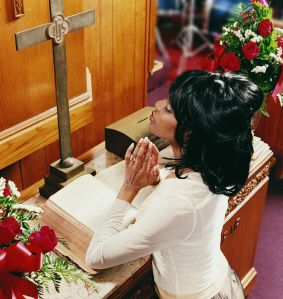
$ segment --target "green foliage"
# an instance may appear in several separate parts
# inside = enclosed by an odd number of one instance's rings
[[[0,212],[0,221],[9,216],[9,214],[13,205],[17,204],[17,200],[15,198],[8,196],[10,197],[1,197],[0,195],[0,209],[3,211],[2,214]]]
[[[41,270],[37,272],[34,272],[28,275],[30,280],[34,282],[37,286],[40,291],[40,298],[46,292],[50,292],[50,280],[53,284],[55,289],[59,294],[61,282],[64,281],[67,283],[73,283],[77,284],[79,281],[83,282],[84,286],[89,289],[90,288],[95,291],[98,292],[97,288],[94,283],[90,280],[93,276],[88,275],[81,271],[72,264],[71,264],[65,259],[63,259],[52,252],[44,254],[43,266]]]

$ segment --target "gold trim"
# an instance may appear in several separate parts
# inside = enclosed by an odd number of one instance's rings
[[[240,203],[242,203],[249,193],[258,186],[258,185],[263,179],[269,175],[269,173],[271,166],[271,161],[267,163],[267,164],[250,182],[241,189],[237,195],[231,198],[229,198],[228,207],[226,214],[226,216],[232,212]]]

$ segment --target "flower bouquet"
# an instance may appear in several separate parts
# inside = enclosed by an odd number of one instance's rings
[[[24,298],[27,296],[33,298],[42,298],[45,291],[49,292],[50,283],[53,284],[58,293],[60,290],[60,285],[61,281],[72,282],[82,281],[87,288],[91,287],[96,290],[95,286],[89,280],[90,276],[85,274],[67,261],[54,253],[54,250],[58,242],[55,232],[47,226],[40,227],[39,225],[32,226],[33,221],[40,217],[41,210],[39,207],[28,205],[18,203],[17,199],[20,195],[15,185],[11,180],[7,182],[4,178],[0,178],[0,299],[17,298]]]
[[[272,93],[272,98],[282,106],[283,104],[283,97],[282,93],[283,85],[283,74],[282,70],[283,58],[283,31],[273,26],[272,21],[272,9],[265,0],[251,0],[251,5],[240,4],[233,15],[229,20],[227,25],[223,29],[223,33],[215,39],[213,67],[213,71],[228,72],[234,72],[244,75],[260,87],[265,94]],[[266,108],[266,102],[264,102],[260,110],[263,114],[268,115]]]

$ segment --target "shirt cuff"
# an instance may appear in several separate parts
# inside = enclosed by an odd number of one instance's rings
[[[113,203],[112,206],[112,208],[118,208],[116,209],[121,210],[129,208],[132,205],[127,201],[122,199],[116,198]]]

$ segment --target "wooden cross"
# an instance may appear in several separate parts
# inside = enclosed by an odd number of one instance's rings
[[[69,109],[67,91],[67,77],[66,54],[64,36],[68,33],[94,24],[95,20],[95,11],[91,10],[74,15],[65,18],[63,14],[63,0],[49,0],[50,6],[51,23],[46,24],[20,32],[15,34],[17,51],[45,41],[52,39],[53,45],[54,66],[56,90],[56,98],[58,118],[59,141],[60,145],[60,167],[67,168],[74,166],[74,160],[72,156]]]

